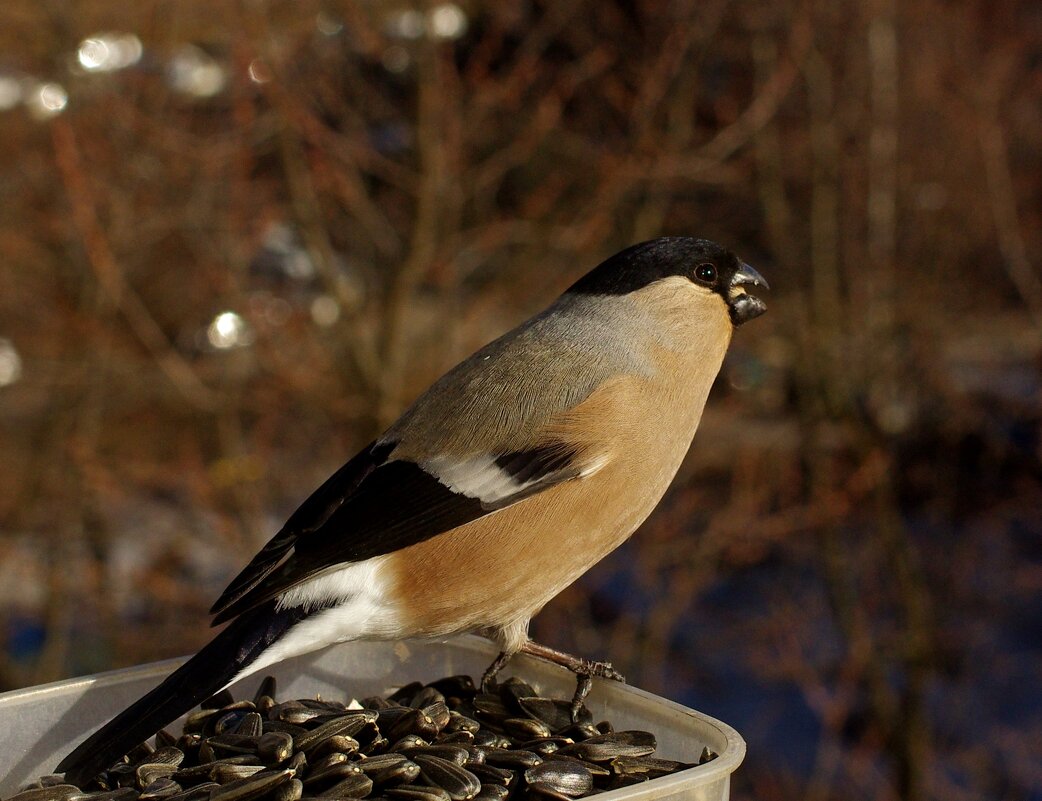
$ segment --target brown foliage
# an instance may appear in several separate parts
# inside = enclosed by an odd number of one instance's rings
[[[1007,715],[990,685],[1039,681],[1037,664],[1023,676],[1023,639],[1004,639],[1040,593],[1038,536],[1042,206],[1042,30],[1030,3],[847,3],[662,0],[397,5],[347,1],[77,3],[6,0],[0,7],[0,79],[14,79],[28,101],[0,114],[0,358],[17,349],[22,374],[0,390],[0,537],[8,627],[41,631],[42,646],[22,652],[13,633],[0,673],[9,687],[187,652],[206,640],[205,610],[222,585],[304,496],[451,363],[545,303],[585,269],[626,244],[663,233],[703,235],[733,247],[772,281],[771,314],[740,332],[692,454],[665,504],[624,552],[554,601],[534,628],[549,643],[612,659],[638,685],[713,707],[722,679],[749,686],[759,703],[741,727],[752,744],[739,791],[769,798],[1022,797],[1038,792],[1042,709]],[[143,42],[142,60],[124,70],[90,73],[75,65],[80,41],[101,31],[132,31]],[[773,704],[787,692],[809,721],[795,765],[769,756],[786,729]],[[46,119],[31,108],[40,81],[63,84],[69,105]],[[245,325],[239,347],[223,348],[214,320],[231,309]]]

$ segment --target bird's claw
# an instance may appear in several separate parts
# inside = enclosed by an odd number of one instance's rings
[[[626,682],[625,677],[612,666],[611,662],[582,660],[581,668],[575,672],[580,673],[594,677],[604,678],[624,683]]]
[[[625,677],[608,662],[590,660],[577,657],[552,649],[528,640],[520,650],[537,657],[562,666],[573,672],[576,677],[576,689],[570,705],[572,721],[577,723],[585,700],[592,688],[594,678],[603,678],[625,683]],[[514,653],[502,651],[482,675],[480,686],[482,693],[493,692],[495,678]]]
[[[611,663],[581,659],[572,668],[577,680],[576,687],[570,707],[571,715],[573,722],[578,722],[585,700],[592,688],[594,677],[604,678],[625,683],[625,677],[614,668]]]

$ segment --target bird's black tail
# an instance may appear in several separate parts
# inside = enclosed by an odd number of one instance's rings
[[[234,677],[291,628],[310,614],[301,608],[277,609],[273,600],[239,616],[198,653],[155,688],[110,721],[71,752],[55,769],[64,773],[67,781],[82,785],[113,764],[131,749],[228,684]]]

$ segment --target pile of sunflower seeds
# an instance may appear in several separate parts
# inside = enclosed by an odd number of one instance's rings
[[[213,697],[188,716],[180,738],[161,730],[152,744],[144,743],[81,790],[56,776],[46,777],[7,801],[298,801],[302,799],[385,799],[389,801],[564,801],[642,782],[703,763],[717,757],[707,747],[693,764],[654,757],[656,738],[647,731],[616,731],[608,720],[595,724],[584,705],[576,722],[572,720],[569,701],[539,696],[531,686],[514,677],[504,681],[493,694],[478,692],[470,676],[452,676],[426,684],[411,683],[386,698],[372,697],[348,704],[319,699],[276,701],[275,679],[266,677],[252,700],[235,701],[227,690]]]

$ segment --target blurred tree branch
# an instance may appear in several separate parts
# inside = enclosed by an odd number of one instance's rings
[[[177,353],[136,292],[126,281],[103,230],[99,224],[88,178],[82,167],[73,128],[66,120],[54,120],[52,128],[55,158],[63,180],[74,223],[89,265],[111,304],[121,311],[132,331],[153,356],[157,365],[187,401],[200,409],[213,409],[216,403],[215,394],[205,386],[188,363]]]
[[[1040,87],[1031,70],[1038,43],[1027,4],[939,9],[929,1],[853,3],[662,0],[623,4],[576,0],[519,4],[265,0],[226,4],[97,1],[71,15],[62,6],[10,0],[0,8],[1,82],[12,76],[23,98],[0,113],[0,354],[17,356],[14,381],[0,389],[0,539],[11,652],[0,666],[10,684],[189,651],[206,638],[205,604],[296,504],[447,366],[537,308],[603,255],[656,234],[690,234],[724,241],[772,280],[771,313],[736,337],[691,455],[663,506],[621,554],[550,604],[534,626],[555,644],[614,659],[636,684],[710,706],[739,691],[752,746],[734,791],[762,798],[976,797],[1028,798],[1040,784],[1029,758],[1040,729],[1034,718],[1019,741],[992,697],[1039,675],[998,640],[1033,617],[1039,468],[1040,177]],[[103,31],[132,31],[142,44],[142,61],[117,72],[77,67],[79,42]],[[68,104],[48,117],[36,101],[43,82],[62,84]],[[226,313],[241,329],[226,342],[213,329]],[[435,13],[455,15],[458,27],[437,28]]]

